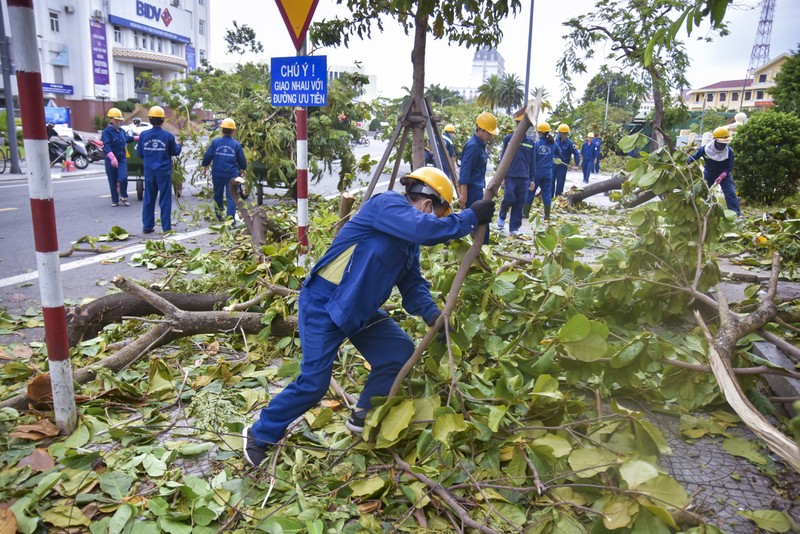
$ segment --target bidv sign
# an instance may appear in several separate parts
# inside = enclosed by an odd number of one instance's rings
[[[138,0],[136,2],[136,15],[140,17],[158,22],[161,20],[168,27],[172,21],[172,17],[168,9],[164,8],[163,10],[160,8],[142,1]]]
[[[327,56],[295,56],[294,57],[276,58],[271,58],[271,84],[272,106],[322,107],[327,105]]]

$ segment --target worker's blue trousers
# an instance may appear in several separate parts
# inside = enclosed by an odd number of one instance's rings
[[[734,182],[729,174],[721,181],[719,185],[724,195],[726,203],[726,207],[730,210],[734,211],[737,215],[741,215],[740,205],[736,194]],[[714,180],[717,178],[713,176],[704,176],[704,177],[709,188],[713,186]]]
[[[567,165],[555,165],[554,170],[553,185],[554,183],[552,197],[554,198],[562,195],[564,190],[567,172]]]
[[[583,180],[584,184],[589,182],[589,178],[594,166],[594,162],[585,160],[582,162]]]
[[[347,336],[333,321],[324,307],[337,286],[314,274],[301,291],[299,299],[299,332],[302,350],[302,358],[299,375],[261,411],[259,419],[252,426],[252,434],[256,439],[270,443],[278,442],[284,434],[288,425],[318,403],[328,390],[334,363],[340,346]],[[401,368],[412,355],[415,347],[408,335],[382,310],[378,310],[368,321],[366,326],[358,332],[350,336],[350,341],[372,367],[357,404],[357,408],[370,409],[372,396],[387,396],[394,381]]]
[[[499,215],[499,220],[505,220],[510,208],[511,214],[509,228],[510,231],[515,231],[520,229],[522,224],[522,213],[529,187],[530,179],[523,177],[505,177],[505,188]]]

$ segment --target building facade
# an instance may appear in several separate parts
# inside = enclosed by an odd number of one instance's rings
[[[47,104],[70,109],[71,127],[84,131],[94,131],[94,116],[103,116],[113,102],[135,98],[145,102],[148,97],[147,87],[139,80],[139,75],[146,72],[165,81],[186,77],[189,71],[195,69],[209,53],[209,28],[210,0],[37,0],[34,5],[44,96]],[[13,39],[15,29],[6,27],[6,32]]]
[[[472,65],[471,87],[452,87],[452,89],[458,92],[465,101],[474,101],[478,95],[478,87],[483,84],[486,79],[493,75],[502,76],[505,74],[505,61],[501,54],[495,49],[491,48],[480,48],[474,54]]]
[[[751,76],[745,79],[722,81],[690,91],[687,105],[690,111],[701,111],[705,108],[720,111],[749,111],[774,105],[772,99],[767,90],[775,85],[775,79],[785,61],[790,57],[788,53],[783,53],[755,70]]]

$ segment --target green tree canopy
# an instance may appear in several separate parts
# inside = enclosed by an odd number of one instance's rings
[[[464,101],[459,92],[447,87],[442,87],[437,84],[431,84],[425,91],[425,96],[431,104],[448,105],[453,105]]]
[[[484,81],[478,88],[478,95],[476,101],[479,105],[488,107],[493,111],[500,104],[503,82],[502,78],[498,75],[492,74],[484,80]]]
[[[608,99],[609,106],[622,108],[632,113],[637,111],[643,96],[646,92],[646,88],[636,82],[632,76],[610,69],[603,65],[598,73],[590,80],[584,93],[582,103]]]
[[[520,107],[524,100],[524,83],[515,73],[510,74],[504,74],[501,78],[501,83],[498,104],[505,109],[509,115],[515,109]]]
[[[800,44],[797,51],[792,51],[792,55],[783,65],[775,80],[775,86],[767,90],[775,102],[776,110],[800,115]]]

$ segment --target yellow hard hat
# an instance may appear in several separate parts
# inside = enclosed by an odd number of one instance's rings
[[[165,117],[165,113],[163,108],[159,106],[155,106],[151,107],[148,113],[148,117],[155,118],[163,118]]]
[[[109,118],[121,120],[123,119],[123,117],[122,113],[119,108],[113,107],[108,110],[107,115],[108,119]]]
[[[221,127],[223,128],[235,130],[236,126],[235,122],[232,118],[228,117],[228,118],[223,119],[221,123]]]
[[[589,138],[594,138],[594,134],[593,132],[589,132],[587,136]]]
[[[497,125],[497,120],[495,116],[491,113],[487,112],[483,112],[477,117],[476,121],[476,125],[480,128],[488,132],[493,135],[497,135],[499,133],[499,129]]]
[[[549,133],[551,130],[551,126],[546,122],[539,122],[536,128],[537,132],[544,133]]]
[[[455,128],[453,124],[446,124],[444,128],[444,132],[449,133],[455,133]]]
[[[712,134],[713,139],[720,142],[724,143],[728,143],[730,141],[731,137],[729,130],[725,126],[720,126],[715,129]]]
[[[570,128],[566,123],[562,123],[558,126],[557,131],[560,133],[570,133]]]
[[[429,187],[419,192],[426,194],[431,194],[437,196],[446,207],[445,215],[449,215],[452,212],[451,207],[455,193],[452,183],[443,171],[435,167],[427,166],[419,168],[408,174],[405,178],[412,178],[421,181]],[[402,179],[401,184],[405,185]]]

